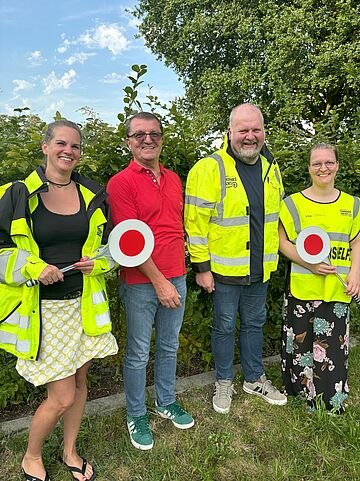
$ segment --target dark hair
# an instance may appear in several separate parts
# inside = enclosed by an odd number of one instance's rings
[[[308,163],[310,166],[310,161],[312,153],[317,150],[327,149],[332,151],[335,154],[336,162],[339,162],[339,156],[337,147],[331,144],[327,143],[323,142],[325,143],[319,143],[313,146],[310,151],[309,154],[308,159]]]
[[[59,127],[66,127],[71,128],[77,131],[80,137],[80,142],[82,142],[82,132],[79,126],[75,123],[71,121],[64,119],[60,120],[58,120],[48,124],[47,129],[46,129],[44,138],[43,143],[47,143],[51,141],[53,138],[55,129]]]
[[[161,133],[163,132],[163,129],[162,124],[159,118],[154,114],[150,112],[139,112],[127,120],[125,124],[126,132],[126,136],[130,135],[131,124],[134,119],[149,120],[155,120],[158,122]]]

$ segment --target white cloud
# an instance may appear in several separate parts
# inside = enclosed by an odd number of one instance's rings
[[[46,108],[45,112],[48,114],[53,114],[58,110],[62,109],[64,106],[65,105],[63,100],[59,100],[52,103]]]
[[[89,58],[96,55],[96,53],[89,53],[79,52],[69,57],[65,62],[66,63],[69,65],[71,65],[77,62],[84,64],[85,61]]]
[[[128,41],[123,33],[122,28],[117,24],[100,24],[96,28],[86,32],[86,33],[81,35],[78,40],[79,42],[89,48],[106,48],[110,50],[114,55],[118,55],[128,48]]]
[[[13,91],[14,93],[23,90],[27,90],[32,88],[33,86],[34,85],[25,80],[14,79],[13,82],[13,83],[15,86]]]
[[[57,77],[54,71],[53,71],[46,77],[42,80],[42,82],[45,88],[43,93],[48,94],[56,90],[62,89],[68,89],[74,81],[77,74],[75,70],[72,69],[67,72],[60,78]]]
[[[120,82],[127,77],[113,72],[113,73],[105,75],[100,81],[104,83],[111,84],[115,84]]]
[[[61,46],[57,48],[57,52],[63,54],[61,53],[65,53],[68,49],[74,42],[71,42],[65,38],[65,34],[62,34],[61,36],[64,40],[62,45]]]
[[[28,59],[32,66],[37,66],[41,65],[46,61],[42,56],[41,52],[38,50],[31,52],[28,58]]]

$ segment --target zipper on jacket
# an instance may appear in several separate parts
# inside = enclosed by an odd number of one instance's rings
[[[17,308],[21,305],[22,301],[20,301],[11,311],[5,318],[0,320],[0,325],[3,321],[4,322],[15,312]]]
[[[266,178],[268,182],[270,181],[268,175],[270,170],[273,165],[274,165],[275,167],[276,163],[274,159],[269,165],[269,166],[264,177],[264,184],[265,182]]]

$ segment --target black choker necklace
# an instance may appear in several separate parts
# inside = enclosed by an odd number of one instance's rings
[[[47,180],[48,182],[53,185],[59,188],[60,188],[70,185],[72,181],[70,178],[70,181],[68,183],[62,184],[54,182],[48,179]]]

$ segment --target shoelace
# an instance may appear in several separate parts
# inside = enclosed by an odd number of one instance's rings
[[[273,386],[271,381],[267,379],[262,383],[262,391],[265,392],[275,392],[276,390],[277,389]]]
[[[146,415],[145,415],[136,419],[136,421],[134,421],[136,431],[140,433],[141,434],[146,434],[150,433],[149,425],[148,423],[148,419]]]
[[[219,389],[219,397],[224,397],[231,396],[231,394],[237,394],[237,393],[232,384],[230,386],[219,383],[217,386],[217,392]]]
[[[166,407],[167,410],[173,415],[177,416],[181,416],[185,414],[185,412],[179,404],[175,401]]]

